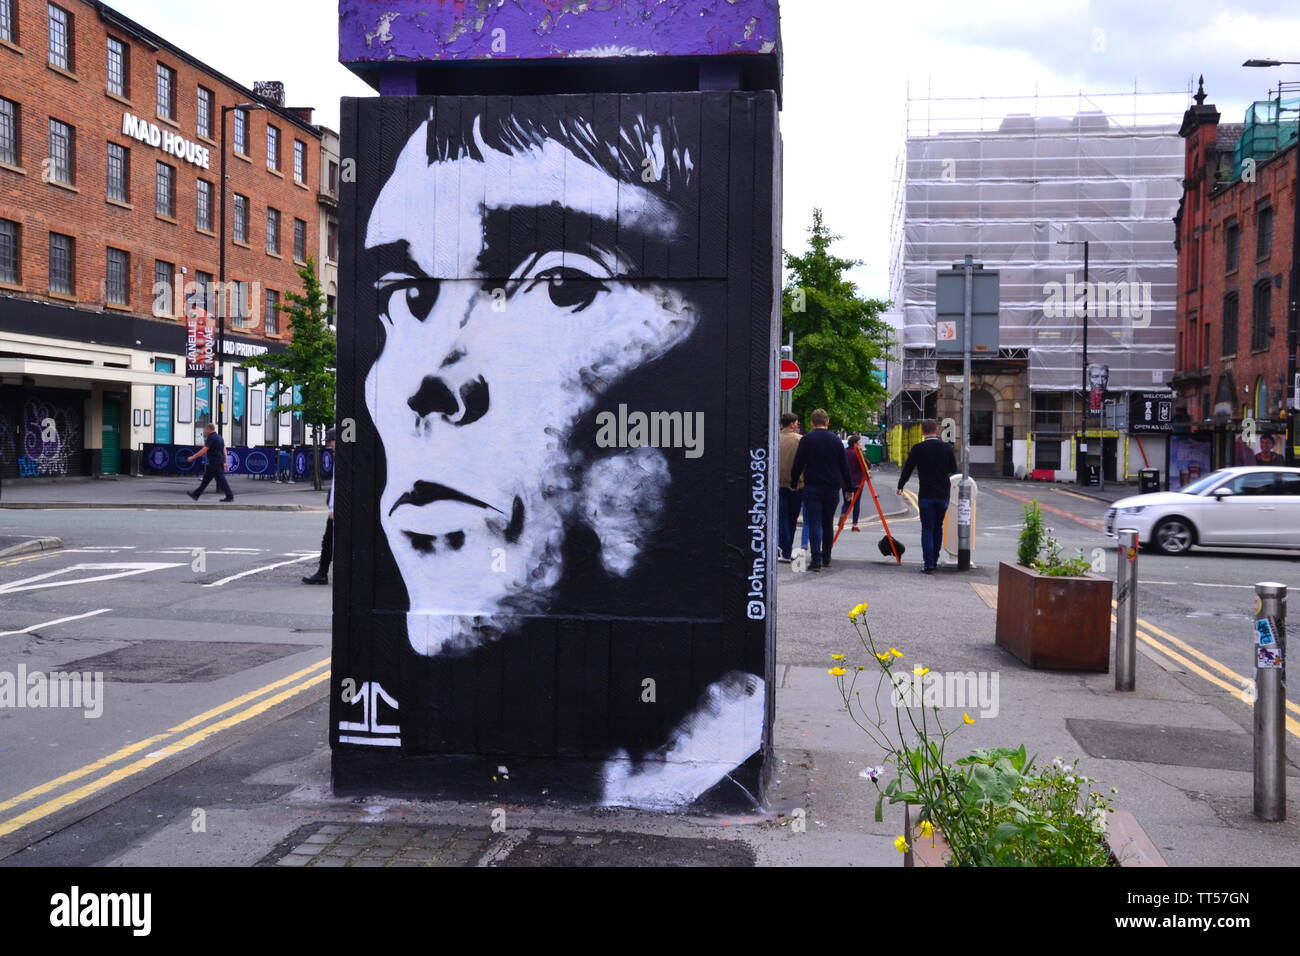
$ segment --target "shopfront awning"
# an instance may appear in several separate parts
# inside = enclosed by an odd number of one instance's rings
[[[124,385],[172,385],[183,384],[183,376],[149,371],[69,363],[50,360],[23,358],[0,358],[0,378],[8,380],[21,376],[65,379],[65,387],[89,388],[92,383]]]

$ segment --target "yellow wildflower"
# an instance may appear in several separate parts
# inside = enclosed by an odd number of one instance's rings
[[[922,837],[928,838],[932,838],[934,833],[934,826],[932,822],[928,820],[923,820],[918,825],[918,830]]]
[[[895,847],[899,852],[904,853],[908,851],[909,847],[905,835],[900,835],[894,842]]]
[[[963,712],[963,720],[965,724],[973,724],[977,721],[966,712]]]
[[[846,674],[846,670],[842,667],[837,667],[830,668],[827,673],[832,676],[842,676]]]
[[[913,673],[918,676],[923,676],[929,672],[929,668],[918,666],[913,669]]]
[[[866,603],[860,603],[851,610],[849,611],[848,615],[851,620],[864,613],[868,609],[869,605]]]
[[[845,658],[845,654],[831,654],[831,659],[839,661]]]
[[[882,661],[887,661],[891,659],[891,655],[887,652],[883,652],[881,653],[877,653],[875,656]]]
[[[895,648],[891,647],[889,652],[893,657],[898,658],[903,658],[904,654]]]

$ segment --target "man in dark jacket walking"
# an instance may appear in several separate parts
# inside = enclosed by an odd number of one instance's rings
[[[829,416],[825,410],[817,409],[811,415],[812,430],[800,440],[791,471],[790,488],[797,487],[800,477],[804,477],[804,521],[810,532],[811,570],[818,571],[829,565],[833,535],[833,520],[841,491],[851,494],[851,481],[841,440],[828,430]]]
[[[918,504],[920,513],[923,561],[922,573],[934,574],[942,539],[942,527],[950,496],[950,476],[959,470],[952,447],[938,438],[938,422],[927,418],[921,425],[923,440],[912,447],[900,475],[896,494],[901,494],[914,469],[918,472],[919,481]]]
[[[199,487],[194,491],[186,493],[196,502],[210,482],[215,478],[217,490],[224,494],[223,503],[235,500],[224,473],[227,466],[224,440],[212,423],[205,425],[205,445],[186,459],[191,462],[202,456],[206,456],[204,475]]]

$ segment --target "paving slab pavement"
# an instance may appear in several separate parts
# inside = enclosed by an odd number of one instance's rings
[[[208,509],[249,510],[325,511],[328,485],[317,493],[309,481],[281,483],[232,474],[228,479],[235,498],[234,502],[224,503],[212,483],[197,503],[185,494],[198,486],[198,478],[179,476],[121,476],[97,479],[69,479],[54,481],[31,481],[17,480],[6,482],[0,500],[0,509],[101,508],[195,510]]]

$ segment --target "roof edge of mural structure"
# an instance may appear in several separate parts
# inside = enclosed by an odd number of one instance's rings
[[[1033,390],[1070,390],[1079,388],[1082,326],[1075,290],[1083,286],[1083,240],[1090,245],[1089,361],[1111,365],[1111,390],[1139,390],[1162,387],[1173,374],[1177,266],[1173,221],[1180,195],[1185,152],[1178,121],[1188,93],[1127,93],[1123,110],[1108,94],[983,98],[909,98],[905,140],[895,185],[890,281],[894,308],[902,312],[903,389],[932,389],[938,386],[935,353],[935,275],[969,254],[1002,274],[1000,357],[1026,361]],[[1113,105],[1113,113],[1097,109],[1098,103]]]
[[[373,85],[375,72],[387,67],[472,61],[536,62],[545,60],[615,62],[636,58],[759,58],[773,61],[771,88],[779,89],[780,59],[779,0],[664,0],[648,9],[633,0],[551,0],[523,5],[494,0],[339,0],[339,61]]]

